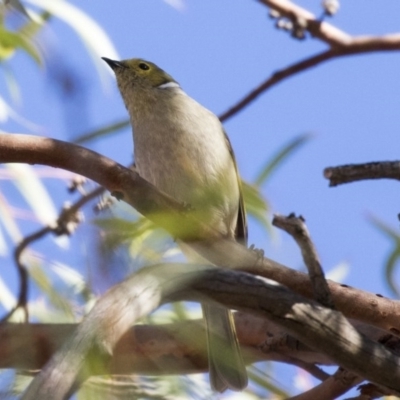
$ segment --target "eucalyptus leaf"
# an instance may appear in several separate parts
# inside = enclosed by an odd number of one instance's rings
[[[384,269],[385,273],[386,281],[390,289],[395,296],[400,297],[400,289],[396,282],[395,277],[396,268],[399,264],[400,258],[400,236],[397,231],[393,229],[386,224],[375,217],[370,217],[369,220],[379,231],[383,233],[391,239],[393,243],[393,248],[389,254],[385,263],[384,264]]]
[[[262,184],[266,182],[271,175],[283,162],[299,148],[311,139],[313,135],[309,133],[305,133],[298,136],[291,140],[287,143],[270,158],[266,163],[255,180],[254,184],[257,186],[261,186]]]
[[[45,225],[53,224],[58,217],[58,213],[50,195],[49,194],[46,188],[35,172],[34,168],[26,164],[22,164],[10,163],[3,167],[13,172],[15,176],[13,182],[32,209],[40,222]]]
[[[30,38],[25,36],[25,34],[18,32],[13,32],[8,30],[3,27],[5,26],[0,26],[0,59],[5,60],[11,58],[14,54],[17,49],[21,49],[28,53],[38,64],[42,63],[41,57],[37,49]]]
[[[74,140],[74,143],[81,144],[93,141],[108,136],[131,125],[129,119],[125,119],[111,124],[106,125],[103,127],[87,133],[83,134]]]
[[[69,299],[57,290],[55,286],[53,281],[49,278],[42,267],[37,263],[33,263],[29,268],[29,274],[31,278],[48,298],[50,302],[50,304],[58,310],[62,312],[63,316],[72,322],[75,320],[72,303]]]
[[[112,72],[105,68],[104,64],[100,58],[104,56],[114,59],[119,59],[118,54],[112,42],[104,29],[85,13],[70,3],[62,0],[26,0],[30,3],[47,11],[67,23],[78,35],[87,48],[101,79],[104,84],[107,82],[105,77],[112,77]]]
[[[245,207],[248,214],[252,216],[259,222],[269,231],[271,227],[271,225],[268,217],[269,205],[266,199],[264,199],[260,190],[259,187],[250,184],[242,180],[242,188],[244,200]]]

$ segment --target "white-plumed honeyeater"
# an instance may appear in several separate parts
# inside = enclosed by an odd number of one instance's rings
[[[138,173],[145,179],[180,202],[187,204],[199,214],[203,220],[226,237],[245,243],[247,239],[247,227],[240,182],[233,152],[230,143],[218,118],[211,112],[186,94],[172,77],[153,63],[140,59],[118,61],[102,58],[115,73],[119,89],[129,113],[133,130],[135,163]],[[224,307],[203,305],[203,312],[206,320],[211,388],[222,393],[225,389],[242,390],[247,386],[247,375],[241,354],[231,312]]]

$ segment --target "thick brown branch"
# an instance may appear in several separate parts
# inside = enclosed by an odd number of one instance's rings
[[[362,180],[383,179],[391,179],[400,180],[400,161],[389,161],[387,162],[372,162],[360,164],[351,164],[334,167],[329,167],[324,170],[324,177],[330,181],[329,185],[331,187]]]
[[[282,287],[270,284],[254,276],[236,271],[221,270],[208,266],[180,264],[168,264],[145,268],[111,289],[106,295],[101,298],[73,335],[34,380],[23,397],[23,400],[64,398],[71,392],[77,380],[82,381],[94,373],[107,373],[113,349],[120,338],[138,318],[148,313],[164,302],[182,300],[208,302],[216,301],[228,307],[269,319],[287,329],[290,334],[309,346],[328,355],[336,363],[373,382],[400,393],[400,359],[382,346],[359,334],[340,313],[322,307]]]
[[[203,320],[193,320],[160,325],[138,325],[129,329],[116,344],[107,370],[112,374],[145,374],[149,375],[168,374],[185,374],[206,371],[208,367],[207,358],[206,339]],[[0,369],[11,368],[30,370],[40,370],[49,359],[76,330],[79,324],[25,324],[5,323],[0,326]],[[238,312],[234,314],[236,328],[245,359],[247,364],[262,360],[279,361],[283,362],[289,358],[296,359],[296,365],[307,370],[312,364],[327,365],[332,365],[333,361],[323,354],[315,351],[307,346],[297,343],[296,347],[283,345],[278,348],[265,345],[275,338],[282,338],[286,333],[279,326],[265,319]],[[360,330],[375,341],[382,332],[377,329],[371,329],[365,325]],[[322,372],[315,370],[315,374]]]
[[[229,240],[216,240],[217,233],[204,226],[198,221],[181,212],[181,205],[158,191],[134,172],[98,154],[69,143],[34,136],[3,134],[0,138],[0,163],[9,162],[38,163],[71,170],[92,179],[98,179],[97,183],[107,188],[124,194],[124,200],[143,214],[174,234],[180,231],[174,227],[189,224],[192,231],[206,232],[210,240],[205,242],[190,243],[194,248],[218,266],[239,269],[274,280],[307,297],[313,298],[312,286],[307,275],[266,258],[260,258],[257,253]],[[353,288],[328,281],[330,291],[336,308],[349,318],[357,319],[389,331],[394,330],[400,333],[400,302],[392,300]],[[157,218],[160,214],[175,222],[169,224],[162,218]]]

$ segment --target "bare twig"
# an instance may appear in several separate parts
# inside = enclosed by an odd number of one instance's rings
[[[227,120],[250,104],[253,101],[267,90],[285,79],[333,58],[337,56],[336,52],[333,50],[327,50],[293,64],[274,73],[257,87],[254,89],[242,99],[222,114],[219,117],[222,122]]]
[[[300,248],[306,266],[308,271],[313,288],[315,300],[326,307],[334,309],[334,306],[327,282],[315,247],[312,241],[304,220],[303,217],[297,217],[293,214],[291,214],[287,217],[279,215],[275,215],[272,222],[273,225],[282,229],[293,237]]]
[[[324,170],[324,177],[330,181],[329,186],[333,187],[338,185],[362,180],[383,179],[389,179],[400,180],[400,161],[388,161],[386,162],[372,162],[360,164],[351,164],[334,167],[329,167]]]
[[[16,305],[4,316],[0,320],[0,324],[7,320],[21,307],[24,311],[25,322],[28,322],[29,318],[29,314],[27,306],[28,294],[28,274],[26,266],[22,263],[22,257],[23,253],[29,245],[50,233],[52,233],[58,236],[65,234],[71,234],[80,220],[80,218],[77,214],[82,206],[94,198],[98,197],[105,189],[101,187],[99,187],[82,196],[72,205],[63,209],[60,214],[56,222],[53,226],[49,226],[43,227],[23,239],[16,248],[14,252],[14,258],[20,281],[18,299]]]
[[[320,40],[328,45],[329,49],[300,61],[293,64],[274,73],[257,87],[222,114],[220,116],[220,120],[224,121],[231,117],[246,107],[260,95],[273,86],[288,78],[331,59],[351,55],[371,52],[392,51],[400,50],[400,33],[389,34],[380,36],[363,35],[359,36],[352,36],[328,23],[320,20],[307,10],[287,0],[259,0],[259,2],[279,12],[279,14],[288,18],[297,24],[301,21],[306,30],[310,32],[312,36]]]
[[[352,36],[324,21],[320,21],[316,16],[307,10],[287,0],[259,0],[259,2],[274,10],[278,11],[279,14],[295,22],[299,20],[305,21],[305,29],[311,33],[313,37],[317,38],[333,47],[336,46],[343,46],[352,41]]]
[[[23,263],[21,259],[24,250],[33,242],[38,240],[43,237],[48,233],[52,231],[50,227],[43,227],[39,229],[39,230],[23,239],[16,248],[14,252],[14,258],[18,273],[20,282],[19,289],[18,299],[16,304],[6,315],[1,318],[0,323],[2,323],[10,318],[19,308],[23,308],[25,322],[28,322],[29,318],[29,314],[27,306],[28,292],[28,274],[26,266]]]

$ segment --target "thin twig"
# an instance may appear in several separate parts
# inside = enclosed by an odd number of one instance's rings
[[[267,90],[285,79],[335,57],[337,56],[336,50],[328,50],[295,63],[274,73],[257,87],[222,114],[219,117],[222,122],[227,120],[250,104],[253,101]]]
[[[293,214],[291,214],[287,217],[279,215],[275,215],[272,222],[273,225],[283,230],[292,236],[300,248],[306,266],[311,280],[316,301],[328,308],[334,309],[334,305],[330,291],[315,247],[312,241],[304,220],[303,217],[297,217]]]
[[[29,314],[27,306],[28,292],[28,274],[26,266],[22,263],[21,257],[24,250],[33,242],[38,240],[44,236],[48,233],[51,232],[51,228],[47,226],[41,228],[37,231],[30,235],[24,238],[15,249],[14,254],[14,258],[18,273],[20,282],[19,289],[18,299],[16,305],[0,319],[0,323],[2,323],[9,319],[19,308],[23,308],[25,322],[28,322],[29,318]]]
[[[372,52],[389,51],[393,51],[400,50],[400,34],[396,33],[379,36],[366,35],[352,36],[328,23],[320,20],[314,15],[307,10],[287,0],[259,0],[259,2],[277,11],[282,15],[290,19],[295,23],[302,21],[304,22],[304,29],[310,32],[316,38],[329,45],[329,49],[300,61],[293,64],[274,73],[258,86],[226,111],[220,115],[220,120],[225,121],[241,111],[259,96],[266,91],[283,80],[324,62],[335,58],[357,54]]]
[[[101,187],[98,187],[87,194],[82,196],[72,205],[63,209],[60,214],[55,225],[43,227],[26,237],[19,243],[14,252],[14,258],[20,280],[17,304],[0,319],[0,324],[8,320],[19,308],[23,308],[25,322],[28,322],[29,318],[29,314],[27,306],[28,296],[28,274],[26,266],[22,263],[22,254],[30,244],[40,239],[49,233],[53,233],[59,236],[63,234],[71,234],[74,228],[79,221],[77,214],[81,207],[94,198],[100,195],[105,189]]]

